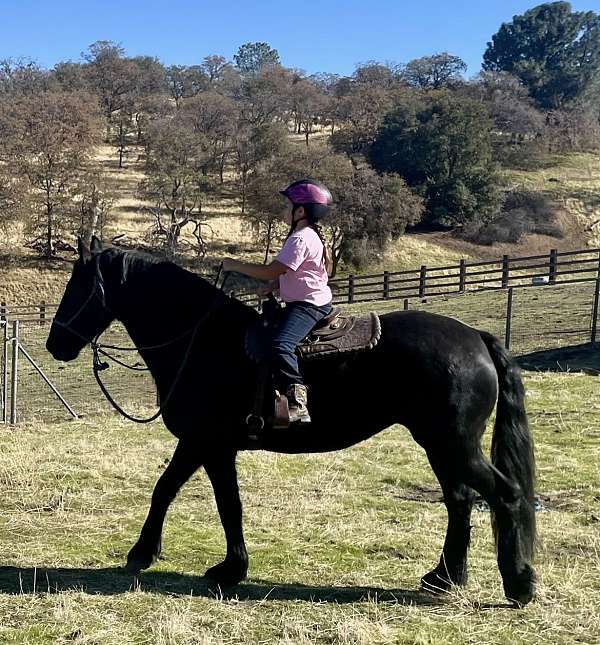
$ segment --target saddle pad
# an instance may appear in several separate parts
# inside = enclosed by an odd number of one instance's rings
[[[371,349],[375,347],[381,336],[381,325],[378,315],[371,312],[362,316],[351,316],[341,315],[334,319],[331,324],[312,332],[297,348],[298,353],[302,359],[309,360],[331,354],[358,351]],[[254,361],[259,362],[266,360],[270,345],[271,329],[264,325],[264,321],[260,320],[248,328],[245,339],[245,347],[247,355]]]
[[[334,353],[352,352],[371,349],[376,346],[381,336],[381,326],[379,317],[373,312],[360,316],[352,316],[340,315],[330,325],[313,332],[298,346],[298,352],[303,359],[310,359]]]

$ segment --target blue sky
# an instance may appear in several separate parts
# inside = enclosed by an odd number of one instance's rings
[[[285,66],[303,69],[310,73],[321,71],[350,75],[356,63],[372,60],[400,62],[441,51],[448,51],[462,57],[469,65],[468,76],[478,72],[487,42],[503,22],[540,3],[526,0],[343,0],[327,1],[225,0],[221,2],[182,0],[0,0],[0,58],[30,58],[49,68],[60,60],[79,60],[81,53],[95,40],[112,40],[122,44],[128,55],[155,55],[165,64],[197,64],[208,54],[221,54],[230,60],[241,44],[251,41],[265,41],[278,50]],[[573,9],[600,11],[600,0],[573,0]]]

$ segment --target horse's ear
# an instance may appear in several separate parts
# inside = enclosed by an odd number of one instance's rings
[[[84,263],[90,259],[91,255],[90,249],[88,249],[80,236],[78,236],[77,241],[77,245],[78,253],[80,257]]]
[[[92,254],[94,255],[100,253],[103,249],[103,245],[101,241],[94,235],[93,235],[91,239],[91,243],[90,248]]]

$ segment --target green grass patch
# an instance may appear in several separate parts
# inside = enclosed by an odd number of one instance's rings
[[[600,640],[599,530],[600,494],[597,471],[597,448],[600,437],[600,409],[597,377],[565,373],[526,373],[527,403],[537,448],[539,493],[549,511],[539,513],[540,537],[537,565],[540,578],[538,600],[522,611],[508,610],[502,595],[487,513],[474,513],[470,586],[437,600],[418,592],[419,577],[436,563],[443,540],[446,517],[439,490],[423,453],[402,427],[395,427],[362,444],[342,452],[308,456],[287,456],[262,453],[240,454],[239,470],[251,564],[249,581],[224,592],[209,588],[201,574],[223,557],[224,541],[208,480],[202,472],[185,486],[168,516],[164,536],[164,558],[137,580],[118,571],[143,522],[153,486],[176,442],[158,423],[144,429],[110,417],[52,424],[24,425],[0,434],[0,549],[0,643],[288,643],[592,643]]]

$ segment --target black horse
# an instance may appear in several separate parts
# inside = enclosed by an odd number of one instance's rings
[[[422,578],[423,588],[433,591],[466,584],[471,509],[476,491],[490,504],[499,565],[507,598],[521,605],[532,600],[536,575],[531,565],[535,539],[535,518],[533,502],[534,458],[524,405],[524,390],[518,369],[496,337],[443,316],[414,311],[389,313],[381,316],[382,334],[379,344],[368,352],[322,358],[302,366],[309,389],[312,423],[307,429],[264,430],[262,447],[266,450],[287,453],[323,452],[349,447],[395,424],[403,424],[424,449],[442,488],[448,515],[447,533],[439,564]],[[226,559],[206,572],[221,585],[237,584],[247,575],[248,559],[242,528],[242,512],[236,472],[236,452],[249,448],[245,419],[253,404],[257,367],[245,356],[244,333],[258,315],[254,309],[228,297],[204,279],[169,262],[156,260],[140,253],[106,248],[94,237],[90,250],[80,242],[79,255],[49,334],[47,349],[56,360],[70,361],[116,318],[123,323],[154,377],[164,408],[161,413],[166,426],[179,440],[172,459],[155,486],[149,511],[138,540],[127,556],[127,570],[135,572],[148,568],[160,554],[162,526],[169,506],[182,485],[203,465],[211,481],[227,544]],[[492,444],[492,464],[482,455],[480,440],[497,400],[498,404]],[[155,313],[159,310],[168,311],[169,326]]]

